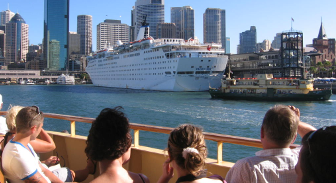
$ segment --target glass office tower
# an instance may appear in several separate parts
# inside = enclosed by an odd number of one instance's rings
[[[69,21],[69,0],[44,0],[44,36],[43,45],[44,49],[43,50],[44,62],[40,65],[40,69],[57,70],[66,70],[68,62],[68,43]]]
[[[137,0],[135,3],[135,9],[134,9],[132,17],[133,17],[133,23],[136,24],[131,26],[135,26],[135,40],[137,36],[140,28],[146,16],[146,22],[149,23],[150,31],[149,35],[155,38],[156,38],[156,33],[157,25],[160,23],[164,23],[164,0]]]
[[[183,7],[172,7],[171,10],[171,23],[175,23],[176,25],[176,30],[177,38],[181,38],[185,40],[187,40],[190,38],[194,38],[194,10],[189,6],[185,6]]]

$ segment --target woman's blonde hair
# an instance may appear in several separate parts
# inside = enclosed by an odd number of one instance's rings
[[[187,124],[183,124],[173,130],[170,134],[168,141],[168,150],[171,162],[174,159],[177,165],[186,170],[195,176],[197,176],[203,173],[205,166],[205,160],[207,156],[207,149],[205,143],[204,136],[201,128],[193,125]]]
[[[22,106],[14,106],[9,109],[7,114],[6,115],[6,120],[7,126],[10,131],[16,131],[16,117],[19,111],[23,108],[25,107]]]

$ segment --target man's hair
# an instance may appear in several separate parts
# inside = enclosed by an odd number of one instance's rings
[[[23,133],[27,131],[32,127],[34,126],[38,126],[43,123],[44,117],[42,112],[40,111],[39,111],[38,107],[33,106],[31,107],[26,107],[20,110],[17,115],[16,118],[16,127],[17,133],[23,132],[21,133]]]
[[[305,135],[302,140],[302,144],[303,146],[300,153],[300,167],[302,171],[302,183],[309,183],[310,181],[314,181],[314,183],[332,183],[336,182],[336,150],[336,126],[334,129],[330,129],[326,128],[326,130],[320,129],[313,134],[311,132]]]
[[[87,146],[85,150],[86,155],[91,159],[96,161],[100,161],[105,159],[112,160],[117,159],[127,152],[131,145],[132,139],[130,133],[130,129],[129,122],[125,114],[120,110],[124,109],[120,106],[113,109],[109,108],[103,109],[98,116],[93,122],[86,142]]]
[[[294,139],[297,132],[299,121],[300,120],[297,114],[291,109],[287,106],[281,105],[277,105],[268,110],[264,117],[262,126],[264,130],[264,133],[267,137],[269,139],[275,143],[280,146],[285,146],[290,144],[293,140]]]

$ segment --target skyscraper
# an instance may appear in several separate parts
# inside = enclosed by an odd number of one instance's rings
[[[124,43],[128,43],[130,39],[129,38],[129,26],[126,24],[121,23],[121,20],[115,20],[107,19],[103,22],[98,24],[97,27],[97,50],[101,50],[107,48],[110,44],[111,46],[116,45],[119,40]]]
[[[156,37],[159,38],[176,38],[176,27],[175,23],[159,23],[157,26]]]
[[[69,21],[69,0],[44,0],[44,34],[43,45],[44,49],[43,50],[44,61],[40,68],[40,69],[59,70],[65,70],[67,66],[68,60],[68,43]]]
[[[80,54],[87,55],[89,55],[92,51],[92,16],[90,15],[78,15],[77,18],[77,34],[80,34]]]
[[[1,17],[0,22],[0,26],[5,26],[7,22],[8,23],[10,21],[15,14],[16,13],[11,12],[9,9],[5,11],[2,11],[0,14]]]
[[[26,55],[28,52],[28,29],[29,27],[21,16],[20,14],[16,13],[12,18],[6,25],[6,44],[5,48],[6,50],[5,57],[6,59],[5,64],[8,65],[11,63],[22,62],[26,61]]]
[[[273,41],[272,42],[271,47],[274,49],[280,49],[281,45],[281,33],[276,33],[276,36],[275,36]]]
[[[246,30],[245,32],[240,33],[240,47],[239,54],[248,53],[252,53],[256,52],[256,46],[257,40],[256,27],[251,25],[250,30]]]
[[[226,48],[226,18],[225,11],[224,9],[212,8],[207,8],[204,14],[203,15],[203,38],[204,43],[213,43],[211,42],[222,44],[222,48]]]
[[[156,28],[158,23],[164,23],[164,0],[138,0],[135,2],[135,6],[133,11],[133,21],[135,28],[134,39],[136,40],[139,30],[146,16],[146,22],[149,23],[150,30],[149,35],[155,38],[156,38]]]
[[[187,40],[190,38],[194,38],[194,10],[189,6],[186,6],[182,7],[172,7],[171,10],[171,23],[175,23],[176,27],[177,31],[176,29],[177,38],[181,38],[185,40]]]

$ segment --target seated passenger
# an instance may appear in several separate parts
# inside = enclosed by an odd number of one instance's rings
[[[205,162],[207,155],[207,148],[205,142],[203,133],[201,128],[188,124],[184,124],[173,130],[170,134],[168,141],[168,152],[169,158],[164,164],[163,169],[163,173],[158,182],[159,183],[168,183],[173,176],[174,169],[176,170],[178,178],[176,183],[184,182],[195,183],[211,182],[216,183],[227,183],[221,176],[217,175],[206,177]]]
[[[335,154],[336,150],[336,126],[327,126],[329,127],[324,127],[306,134],[302,140],[302,144],[303,146],[300,152],[299,160],[296,166],[296,172],[298,176],[296,182],[297,183],[332,183],[336,182],[336,176],[335,172],[336,168],[336,158]]]
[[[36,153],[44,153],[48,152],[53,151],[56,147],[53,140],[52,139],[44,130],[42,127],[39,137],[40,139],[37,138],[37,139],[30,141],[30,143]],[[16,116],[21,109],[25,107],[19,106],[14,106],[9,109],[7,114],[6,115],[6,123],[9,130],[6,134],[4,143],[2,145],[6,144],[9,141],[15,136],[16,132],[16,121],[15,123]]]
[[[297,164],[300,148],[290,149],[290,145],[294,142],[298,132],[301,137],[310,131],[316,129],[310,125],[300,121],[300,113],[299,109],[292,106],[277,105],[267,111],[263,120],[260,134],[263,150],[256,152],[256,156],[245,158],[237,161],[233,167],[229,171],[226,176],[226,180],[230,183],[252,183],[281,182],[293,182],[296,180],[297,176],[295,172],[295,165]]]
[[[122,107],[117,107],[113,109],[109,108],[103,109],[98,116],[93,122],[90,130],[87,141],[87,146],[85,150],[88,157],[93,161],[99,162],[100,174],[97,178],[92,181],[92,183],[119,182],[142,183],[148,183],[149,179],[145,175],[131,172],[123,168],[123,164],[127,163],[130,158],[132,138],[131,139],[129,122],[124,113],[121,111]]]
[[[85,169],[74,171],[66,167],[58,168],[55,169],[51,172],[54,174],[61,180],[65,182],[79,181],[77,182],[83,181],[87,178],[90,173],[94,173],[95,169],[94,164],[89,160]],[[34,139],[29,142],[33,149],[37,153],[44,153],[48,152],[53,151],[56,147],[53,140],[46,132],[43,127],[39,135],[40,139]],[[15,119],[20,110],[25,107],[19,106],[12,106],[8,111],[6,115],[6,122],[9,130],[6,134],[5,139],[3,143],[1,143],[2,149],[16,134],[16,123]],[[47,160],[41,161],[42,165],[46,168],[54,165],[59,163],[59,158],[55,156],[50,156]]]
[[[11,182],[20,182],[27,181],[31,182],[35,181],[46,182],[63,182],[40,163],[39,158],[32,147],[29,142],[36,139],[42,129],[44,119],[43,114],[38,107],[25,107],[18,112],[16,119],[16,133],[15,137],[8,142],[4,148],[2,155],[2,164],[3,172],[6,178]]]
[[[4,117],[0,116],[0,141],[1,141],[3,140],[5,135],[8,130],[6,123],[6,121]],[[2,99],[2,95],[0,93],[0,110],[2,109],[3,103]]]

